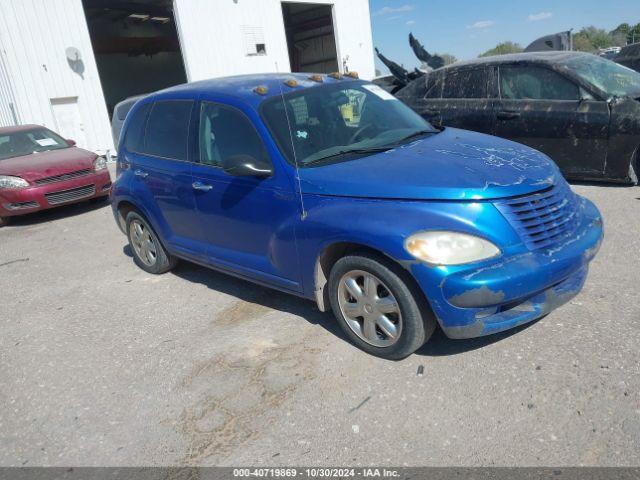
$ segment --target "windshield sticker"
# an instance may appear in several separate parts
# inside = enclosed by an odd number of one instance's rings
[[[36,141],[39,145],[43,147],[51,146],[55,146],[58,144],[57,143],[54,139],[48,138],[44,138],[42,139],[36,139]]]
[[[372,84],[368,85],[362,85],[363,87],[376,95],[380,98],[384,100],[397,100],[397,98],[392,95],[388,92],[381,88],[380,86]]]
[[[296,136],[299,140],[300,138],[304,139],[307,139],[308,135],[308,133],[307,131],[297,130],[296,132]]]

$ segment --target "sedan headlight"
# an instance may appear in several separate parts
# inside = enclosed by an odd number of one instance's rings
[[[405,241],[405,249],[416,258],[431,264],[440,265],[455,265],[473,262],[493,257],[500,254],[500,250],[492,243],[479,237],[463,233],[447,231],[424,231],[412,235]]]
[[[6,176],[0,175],[0,189],[15,189],[27,187],[29,185],[27,181],[22,178],[13,176]]]
[[[94,170],[96,171],[103,170],[107,168],[107,163],[106,158],[102,157],[97,157],[95,161],[94,162]]]

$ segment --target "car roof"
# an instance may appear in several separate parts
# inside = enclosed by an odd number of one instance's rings
[[[300,73],[267,73],[263,74],[254,74],[223,77],[181,84],[155,93],[152,97],[159,99],[165,97],[170,98],[178,94],[182,95],[186,94],[190,97],[195,97],[201,94],[210,94],[234,97],[252,105],[257,106],[265,100],[281,94],[281,92],[285,94],[304,89],[315,88],[327,84],[346,82],[352,82],[356,79],[344,75],[341,79],[335,79],[326,74]],[[258,87],[266,87],[266,93],[260,95],[254,91]],[[298,84],[293,87],[289,86],[284,82],[294,79]],[[323,81],[317,81],[310,78],[318,74]]]
[[[0,127],[0,134],[8,134],[32,130],[38,128],[47,128],[40,125],[34,124],[26,124],[24,125],[17,125],[6,127]]]
[[[585,52],[565,51],[550,51],[548,52],[528,52],[480,57],[475,59],[459,61],[449,65],[439,70],[469,66],[486,65],[496,65],[506,63],[522,62],[541,63],[553,64],[563,62],[572,58],[593,55]]]

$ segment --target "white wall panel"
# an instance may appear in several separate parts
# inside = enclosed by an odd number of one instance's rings
[[[13,123],[13,114],[7,106],[15,102],[15,114],[20,122],[41,124],[53,129],[57,128],[51,103],[77,102],[86,144],[81,146],[99,152],[113,149],[109,120],[81,0],[0,0],[0,125]],[[230,75],[291,70],[290,66],[280,0],[174,0],[175,13],[188,79],[195,80]],[[358,71],[363,78],[373,78],[374,66],[368,0],[299,0],[303,3],[332,4],[339,65],[347,56],[349,69]],[[246,32],[265,40],[267,55],[247,55]],[[75,47],[80,51],[84,70],[78,74],[68,63],[65,52],[67,47]]]
[[[190,81],[222,76],[261,72],[290,72],[290,66],[280,0],[174,0],[175,13],[188,77]],[[342,68],[342,60],[348,56],[348,69],[358,71],[362,78],[372,79],[375,74],[368,0],[299,0],[300,3],[332,4],[339,63]],[[267,53],[262,56],[247,56],[242,32],[255,27],[262,27]]]
[[[100,152],[113,148],[110,130],[110,125],[85,19],[81,0],[0,0],[0,47],[3,51],[9,76],[15,97],[19,122],[41,124],[53,129],[57,128],[51,105],[51,99],[76,98],[86,139],[86,145],[79,145],[92,150]],[[65,52],[67,47],[75,47],[80,51],[84,70],[79,73],[73,71],[67,60]]]

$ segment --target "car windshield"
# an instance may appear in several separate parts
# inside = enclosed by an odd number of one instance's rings
[[[611,97],[616,96],[628,96],[634,98],[640,97],[640,73],[609,60],[593,55],[582,55],[571,59],[563,63],[564,66],[572,71],[586,81],[594,85]]]
[[[389,149],[425,135],[437,133],[436,129],[404,104],[378,86],[362,82],[349,81],[325,85],[283,95],[269,99],[262,106],[262,116],[288,162],[302,167],[320,163],[340,161]]]
[[[71,147],[68,143],[58,135],[51,131],[45,128],[33,128],[35,129],[25,130],[9,133],[0,133],[0,160],[16,157],[52,150],[64,149]]]

